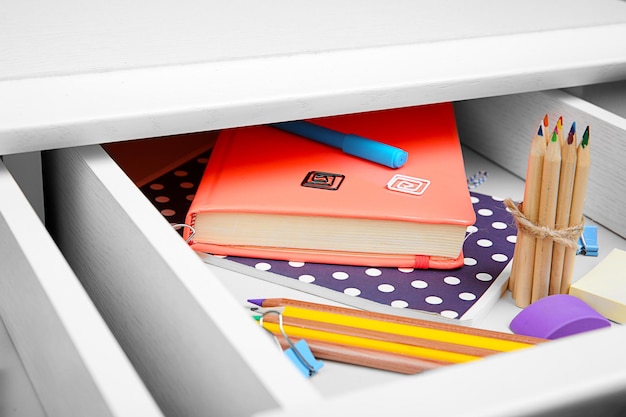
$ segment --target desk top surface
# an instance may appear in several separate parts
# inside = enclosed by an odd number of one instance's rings
[[[31,0],[7,4],[0,18],[0,107],[4,114],[0,122],[0,154],[114,141],[326,115],[580,85],[626,78],[626,60],[620,43],[626,33],[626,3],[615,0],[528,2],[485,0],[473,1],[366,1],[337,3],[326,0],[297,4],[284,0],[257,1],[239,0],[225,2],[190,0],[173,3],[160,0],[89,2],[62,0],[47,5]]]
[[[589,27],[626,23],[626,5],[617,1],[578,1],[524,2],[495,0],[401,1],[386,2],[367,0],[340,2],[325,0],[295,3],[287,0],[254,1],[240,0],[226,2],[185,0],[174,3],[161,0],[82,2],[75,0],[60,0],[49,4],[33,1],[12,2],[6,6],[0,36],[3,53],[0,57],[0,80],[5,80],[119,70],[168,65],[180,65],[243,59],[384,47],[472,38]]]

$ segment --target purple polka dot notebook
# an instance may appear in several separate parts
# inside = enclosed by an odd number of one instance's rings
[[[505,207],[501,199],[475,192],[470,192],[477,219],[475,225],[470,227],[464,245],[464,267],[452,270],[379,268],[326,264],[302,263],[252,258],[206,256],[205,262],[309,293],[354,307],[385,313],[468,325],[488,312],[505,290],[509,275],[509,266],[512,259],[517,231],[512,217]],[[186,163],[142,187],[142,191],[171,223],[183,223],[195,189],[201,177],[209,155],[205,154]]]

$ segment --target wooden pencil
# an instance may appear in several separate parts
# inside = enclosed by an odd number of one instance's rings
[[[289,326],[335,333],[351,336],[367,338],[382,341],[386,341],[431,349],[443,350],[449,352],[460,353],[477,357],[484,357],[501,352],[498,350],[490,349],[467,345],[447,342],[430,338],[422,338],[407,334],[383,332],[360,327],[343,326],[325,321],[308,320],[288,315],[284,315],[282,319],[283,324]],[[278,315],[266,315],[262,321],[276,324],[279,320]]]
[[[257,306],[265,308],[274,308],[290,306],[323,312],[327,312],[356,317],[379,320],[389,323],[396,323],[431,329],[436,329],[465,334],[510,341],[525,344],[538,344],[546,341],[545,339],[475,328],[453,324],[436,322],[400,316],[331,305],[304,301],[286,298],[267,298],[263,299],[250,299],[249,302]]]
[[[561,145],[561,164],[555,229],[563,229],[569,227],[569,222],[577,158],[577,152],[576,125],[574,121],[571,127],[567,138]],[[565,251],[565,246],[561,244],[555,244],[553,248],[549,287],[549,295],[561,293],[561,284],[563,271]]]
[[[469,362],[480,359],[480,357],[459,353],[427,348],[386,341],[375,340],[363,337],[353,336],[337,333],[283,325],[283,329],[288,336],[308,341],[318,341],[352,347],[405,355],[422,359],[439,361],[456,364]],[[274,323],[264,322],[262,326],[275,335],[283,333],[280,330],[279,325]]]
[[[555,224],[561,161],[561,147],[558,140],[557,130],[555,129],[551,139],[546,148],[542,176],[539,209],[538,226],[541,227],[554,228]],[[549,284],[553,241],[551,237],[537,238],[536,244],[534,266],[533,270],[531,302],[534,302],[549,295]]]
[[[420,339],[427,339],[433,341],[459,345],[465,347],[472,347],[488,349],[503,352],[529,347],[528,344],[505,340],[495,337],[488,337],[447,330],[437,329],[400,323],[394,323],[389,321],[360,317],[350,316],[342,314],[321,311],[291,306],[284,306],[280,311],[284,318],[288,317],[348,327],[361,330],[369,330],[386,334],[390,336],[384,339],[389,340],[396,335],[402,335]],[[465,354],[469,354],[468,350],[463,352]],[[436,350],[442,347],[435,347]]]
[[[523,308],[529,306],[531,298],[533,269],[536,243],[536,238],[526,232],[518,231],[512,266],[511,277],[510,275],[512,295],[516,305]],[[531,223],[536,223],[538,219],[542,175],[546,148],[546,141],[541,123],[531,142],[525,183],[525,187],[522,208],[522,213]]]
[[[577,149],[577,162],[569,220],[569,226],[572,227],[579,225],[583,222],[583,211],[591,160],[590,159],[589,134],[589,127],[587,126],[580,144]],[[561,283],[561,293],[568,293],[572,280],[576,253],[575,249],[567,248],[565,252],[563,271]]]
[[[316,358],[362,366],[405,374],[414,374],[448,365],[451,363],[437,361],[427,360],[405,355],[347,346],[315,340],[306,340],[311,351]],[[280,333],[277,337],[283,349],[289,348],[290,346]],[[299,339],[290,337],[295,344]]]

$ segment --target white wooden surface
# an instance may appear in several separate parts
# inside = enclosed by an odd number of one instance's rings
[[[288,0],[251,1],[184,0],[174,4],[163,0],[88,2],[61,0],[48,4],[31,1],[7,2],[0,18],[0,154],[105,142],[284,120],[488,96],[625,79],[626,61],[622,43],[626,35],[626,3],[614,0],[500,1],[496,0],[392,1],[362,0],[338,3],[330,0],[294,3]]]
[[[0,415],[4,416],[19,417],[46,417],[45,412],[42,407],[15,348],[7,331],[3,322],[0,322]]]
[[[39,401],[47,416],[158,416],[162,414],[58,249],[4,165],[0,162],[0,303],[0,315]],[[13,381],[1,380],[0,388]],[[0,392],[0,401],[4,395],[12,390]]]
[[[621,81],[587,86],[579,89],[581,90],[579,96],[585,100],[595,104],[624,118],[626,118],[626,80]]]
[[[623,402],[623,396],[626,389],[626,360],[620,348],[626,341],[626,328],[598,330],[593,337],[573,336],[529,349],[494,356],[466,364],[438,369],[415,377],[357,391],[315,404],[311,403],[285,410],[256,414],[265,417],[303,417],[361,415],[365,416],[402,415],[408,414],[446,417],[455,416],[479,416],[483,417],[510,416],[555,416],[622,415],[626,408]]]
[[[99,145],[46,152],[43,156],[45,188],[49,193],[47,222],[53,236],[100,312],[164,413],[169,416],[244,416],[260,410],[282,407],[320,397],[290,363],[284,359],[271,338],[251,319],[244,309],[206,268],[204,264]]]

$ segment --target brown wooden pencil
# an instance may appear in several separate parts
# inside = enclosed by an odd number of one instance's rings
[[[393,334],[338,325],[330,323],[301,319],[288,316],[283,316],[282,321],[284,325],[328,332],[383,341],[386,341],[431,349],[434,349],[480,357],[486,357],[498,353],[502,353],[500,351],[477,347],[444,342],[430,339],[420,338],[404,335]],[[269,323],[278,323],[279,320],[277,315],[266,315],[263,320]]]
[[[587,127],[583,135],[581,142],[578,146],[577,151],[577,162],[569,221],[569,226],[572,227],[579,225],[583,222],[583,211],[589,173],[591,160],[590,159],[589,136],[589,127]],[[576,253],[575,249],[567,248],[565,252],[563,271],[561,285],[561,293],[568,293],[572,280]]]
[[[546,149],[542,177],[539,208],[538,227],[554,228],[555,224],[561,161],[561,150],[556,129]],[[551,237],[537,238],[536,242],[531,301],[534,302],[549,295],[549,284],[553,241]]]
[[[513,260],[510,285],[515,303],[519,307],[525,307],[529,305],[531,300],[532,280],[536,241],[532,235],[519,231],[517,237]],[[528,162],[522,208],[522,213],[531,222],[535,224],[538,218],[542,175],[546,146],[543,127],[541,123],[531,143]]]
[[[527,336],[469,327],[454,324],[444,323],[388,314],[331,305],[304,301],[286,298],[267,298],[265,299],[257,299],[247,300],[251,303],[264,308],[269,308],[291,306],[326,312],[334,313],[357,317],[380,320],[392,323],[404,324],[432,329],[436,329],[466,334],[486,337],[515,342],[530,344],[537,344],[547,341],[544,339]]]
[[[569,227],[569,221],[572,199],[577,158],[577,152],[576,125],[574,121],[571,127],[567,138],[561,145],[561,166],[555,227],[557,229],[564,229]],[[550,295],[561,293],[561,284],[563,271],[565,251],[565,246],[561,244],[555,244],[553,248],[550,277],[549,290]]]
[[[316,358],[321,359],[368,367],[377,369],[405,374],[414,374],[444,366],[451,365],[451,363],[422,359],[410,356],[361,348],[350,347],[332,343],[307,339],[306,341],[311,351]],[[290,347],[287,341],[280,335],[276,335],[283,349]],[[294,343],[298,341],[298,338],[290,338]]]

